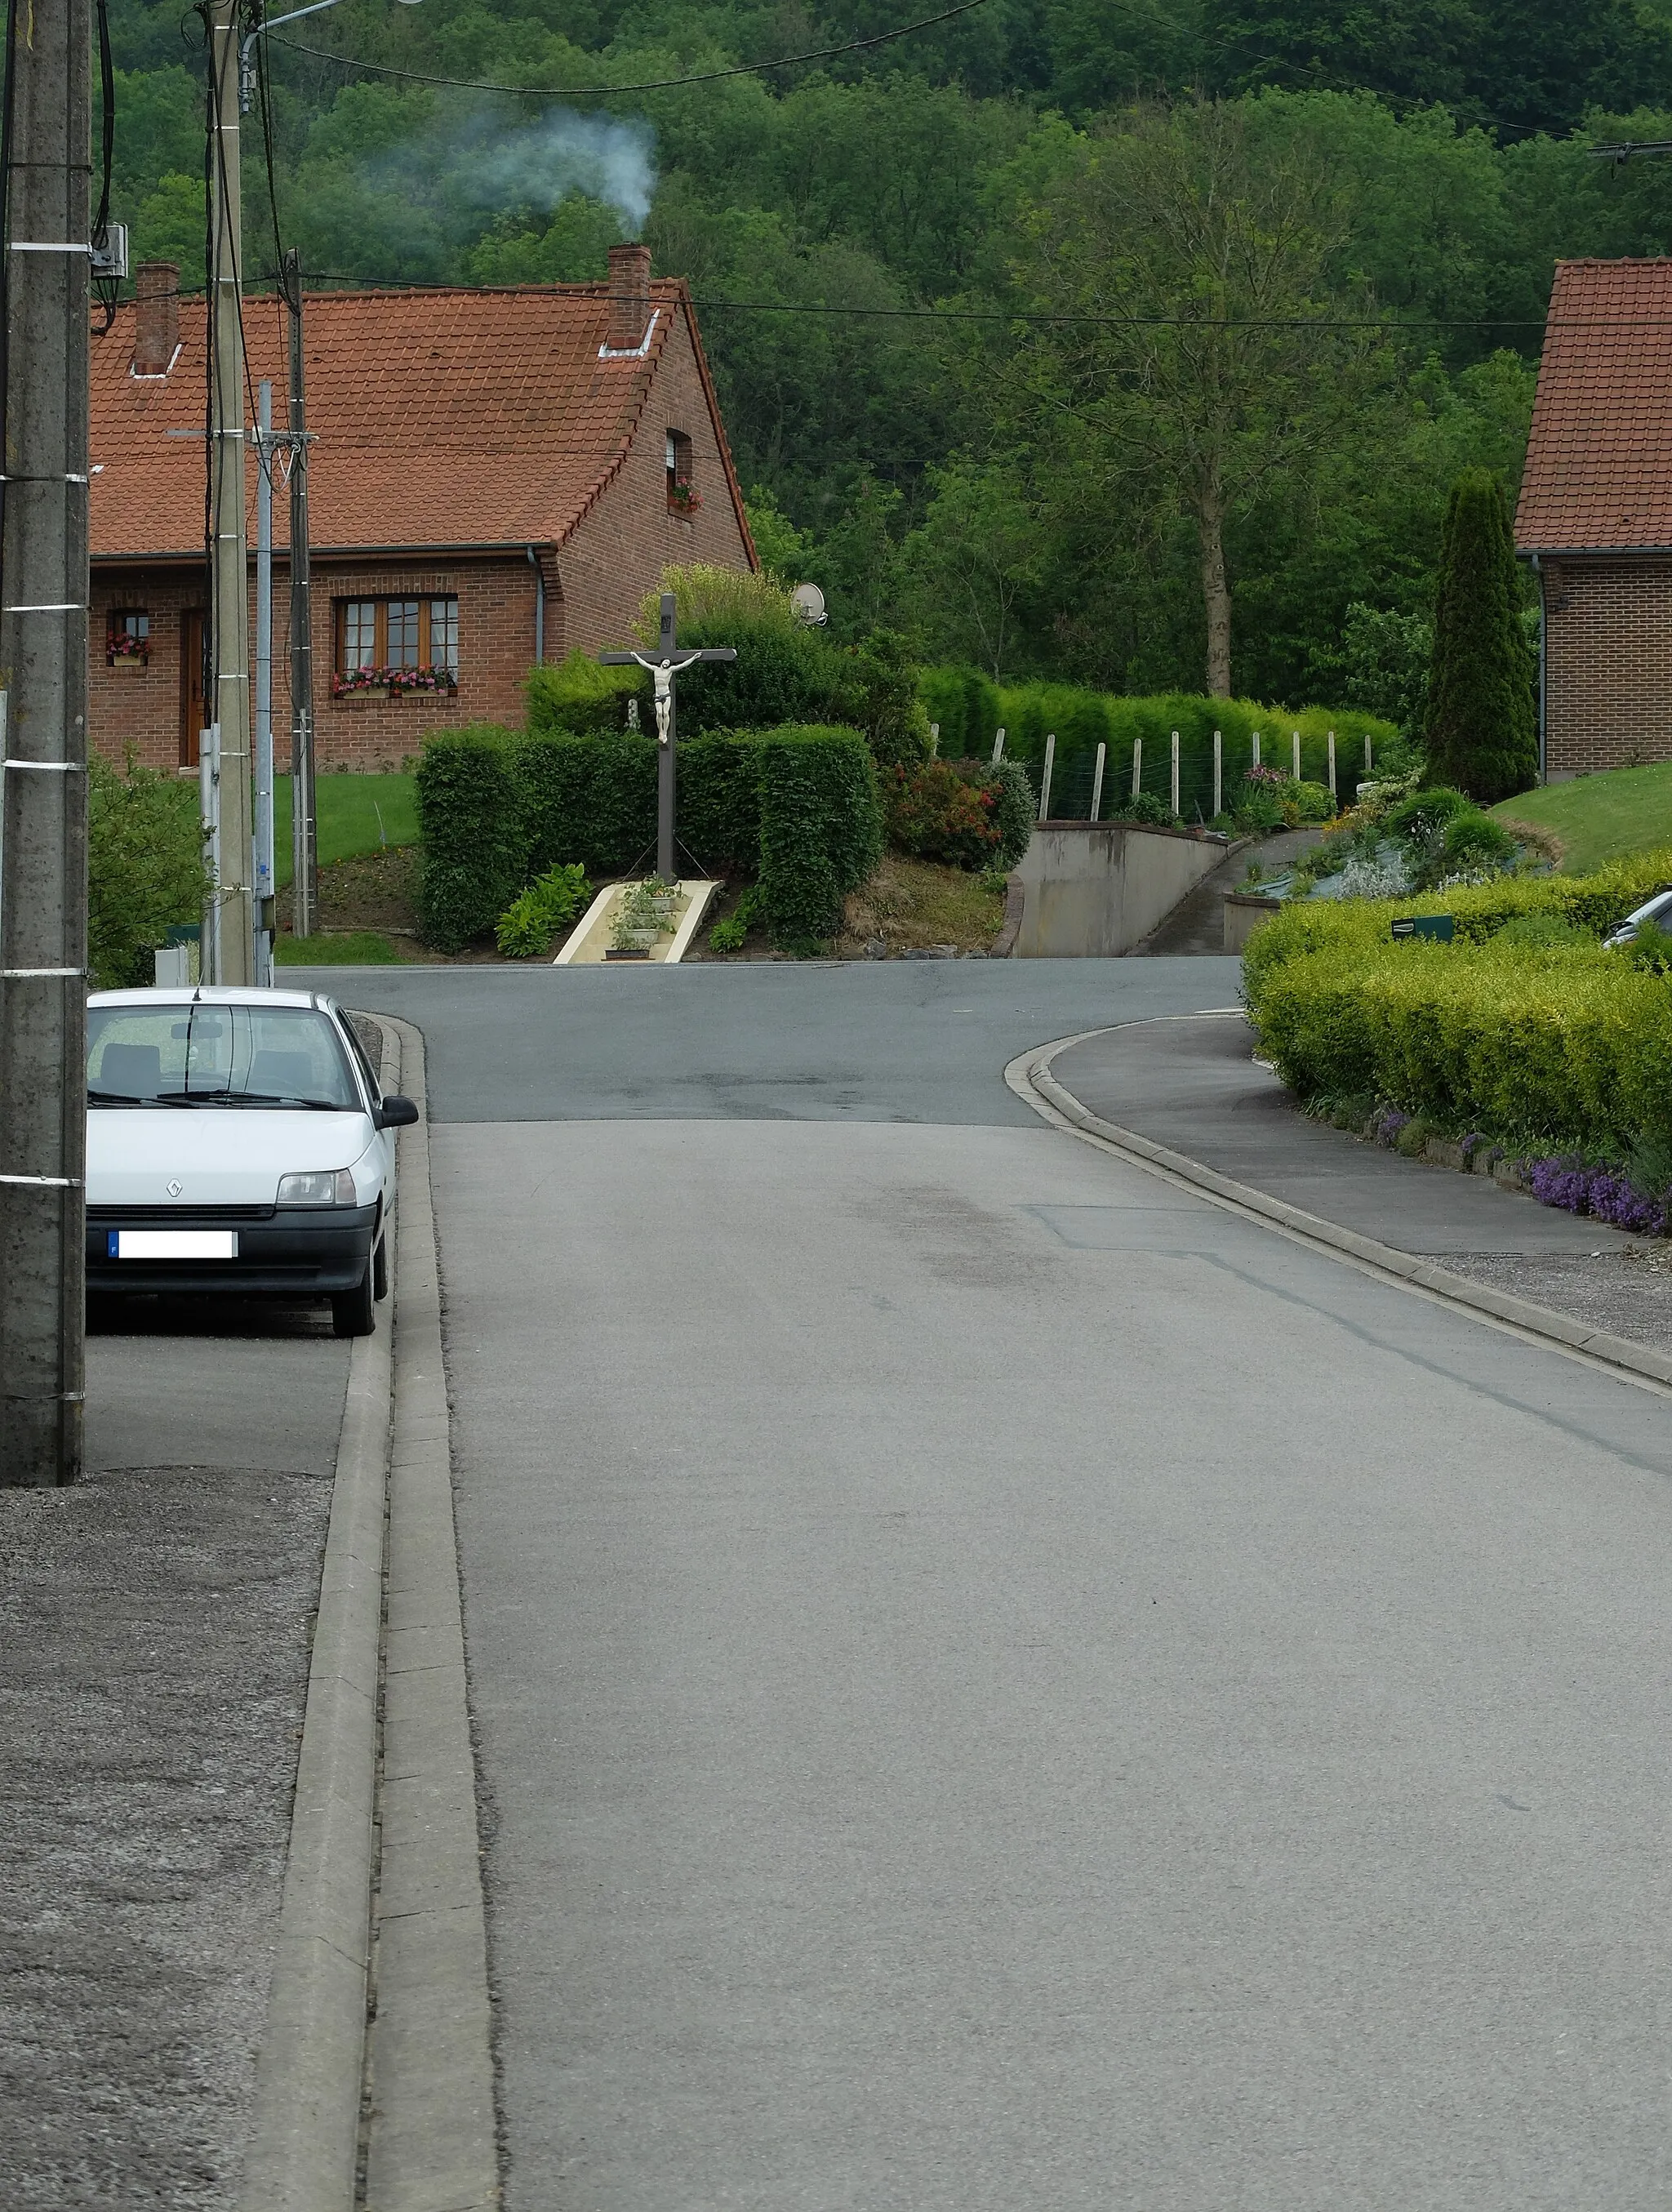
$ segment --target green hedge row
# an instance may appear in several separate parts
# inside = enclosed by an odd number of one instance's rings
[[[1063,684],[1037,684],[1000,689],[977,670],[952,667],[920,671],[920,695],[932,720],[940,724],[940,754],[989,756],[998,726],[1006,729],[1005,757],[1025,763],[1038,790],[1048,734],[1056,736],[1050,811],[1060,819],[1089,815],[1097,744],[1106,747],[1103,808],[1106,815],[1116,793],[1130,793],[1134,752],[1140,742],[1139,790],[1166,799],[1170,796],[1170,738],[1180,732],[1180,812],[1187,823],[1213,815],[1213,737],[1221,732],[1223,804],[1231,805],[1237,783],[1253,762],[1253,739],[1258,732],[1262,764],[1292,770],[1294,732],[1300,732],[1303,780],[1327,782],[1328,732],[1335,732],[1338,793],[1347,802],[1365,772],[1365,739],[1371,739],[1372,758],[1397,736],[1394,725],[1354,708],[1310,708],[1297,711],[1254,702],[1181,694],[1122,697]]]
[[[1546,912],[1594,933],[1617,921],[1672,875],[1672,854],[1660,854],[1583,878],[1514,879],[1421,901],[1295,905],[1256,933],[1244,957],[1244,988],[1262,1045],[1284,1079],[1303,1099],[1371,1097],[1461,1132],[1477,1127],[1503,1139],[1610,1151],[1672,1142],[1672,993],[1664,979],[1596,945],[1540,946],[1499,939],[1505,923],[1524,914]],[[1452,911],[1459,933],[1454,944],[1390,940],[1390,919],[1409,911]]]
[[[657,751],[652,738],[634,732],[597,738],[479,725],[434,736],[424,747],[416,775],[423,849],[422,913],[426,939],[442,951],[456,950],[489,930],[528,882],[557,862],[578,862],[595,878],[648,865],[656,832]],[[839,922],[842,898],[873,872],[881,852],[881,813],[874,764],[863,736],[842,726],[792,726],[759,732],[710,734],[679,746],[680,842],[704,867],[756,874],[763,892],[765,920],[776,942],[793,947],[830,936]]]

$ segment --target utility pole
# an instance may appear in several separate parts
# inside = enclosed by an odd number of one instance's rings
[[[256,600],[254,884],[255,887],[255,981],[263,988],[272,985],[275,882],[274,766],[271,701],[272,637],[272,474],[276,448],[271,420],[271,382],[264,378],[258,384],[258,531]]]
[[[245,495],[244,353],[241,331],[241,227],[238,0],[210,0],[211,94],[210,225],[211,482],[213,674],[211,717],[220,730],[220,848],[225,878],[216,890],[221,924],[217,983],[249,986],[254,980],[253,841],[252,819],[247,542]]]
[[[5,459],[0,537],[0,1483],[48,1487],[75,1480],[82,1468],[85,1233],[88,379],[91,22],[89,0],[59,0],[31,11],[6,58],[6,215],[0,350]]]
[[[290,591],[290,683],[292,720],[293,882],[292,933],[300,939],[313,935],[317,921],[317,830],[315,806],[308,502],[301,263],[299,249],[291,248],[285,258],[284,287],[289,316],[289,424],[291,445],[289,557]]]

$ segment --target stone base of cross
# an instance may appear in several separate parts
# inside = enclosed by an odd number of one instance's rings
[[[679,648],[676,636],[676,599],[672,593],[661,595],[660,638],[654,653],[613,652],[599,654],[601,665],[637,665],[652,674],[659,756],[657,873],[664,883],[678,881],[676,857],[677,754],[675,717],[675,682],[681,671],[700,661],[733,661],[737,657],[734,648]]]

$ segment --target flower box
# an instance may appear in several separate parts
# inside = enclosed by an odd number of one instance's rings
[[[334,673],[332,679],[332,698],[339,702],[366,696],[383,699],[416,695],[454,696],[457,693],[457,672],[445,667],[368,667]]]

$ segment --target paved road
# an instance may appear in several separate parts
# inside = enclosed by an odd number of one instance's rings
[[[1021,2207],[1257,2212],[1650,2212],[1672,2185],[1666,2120],[1671,1522],[1666,1403],[1287,1244],[1019,1115],[998,1072],[1024,1045],[1132,1014],[1228,1002],[1217,962],[1158,960],[1078,968],[728,975],[556,981],[404,976],[359,991],[425,1024],[436,1070],[435,1154],[472,1685],[486,1792],[489,1878],[513,2212],[1016,2212]],[[748,1082],[723,1091],[704,1079],[735,1053]]]

